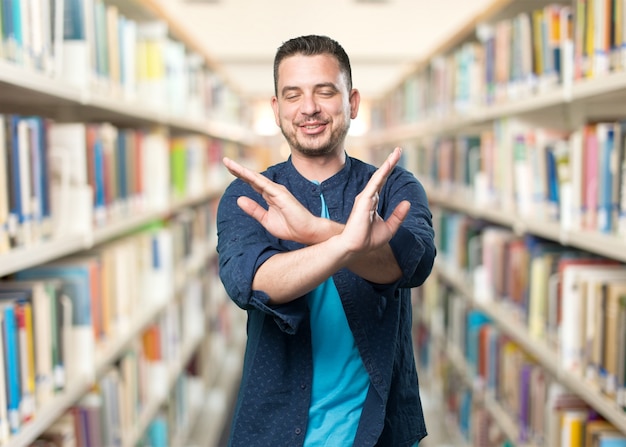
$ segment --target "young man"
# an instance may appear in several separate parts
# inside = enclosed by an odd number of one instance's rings
[[[411,173],[397,166],[402,151],[397,147],[379,169],[347,156],[344,142],[351,120],[357,116],[360,98],[358,90],[353,89],[349,57],[337,42],[325,36],[303,36],[285,42],[278,50],[274,62],[275,96],[271,99],[276,121],[291,149],[290,159],[258,174],[226,158],[223,163],[237,179],[225,190],[217,214],[220,277],[231,299],[248,313],[248,338],[242,379],[230,440],[232,446],[292,447],[297,446],[413,446],[426,435],[412,345],[410,288],[421,285],[430,273],[435,256],[431,215],[423,188]]]

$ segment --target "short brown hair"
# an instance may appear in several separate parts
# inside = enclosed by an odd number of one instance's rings
[[[340,44],[336,41],[326,36],[316,35],[308,35],[294,38],[284,42],[278,49],[274,61],[274,80],[275,94],[278,94],[278,71],[280,63],[286,58],[298,54],[309,56],[328,54],[336,58],[339,64],[340,69],[345,76],[348,89],[348,91],[352,91],[352,78],[350,61],[348,55]]]

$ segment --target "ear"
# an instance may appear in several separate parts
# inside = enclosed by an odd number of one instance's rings
[[[357,89],[353,89],[351,90],[349,99],[350,105],[350,111],[351,111],[350,115],[351,119],[353,119],[357,117],[360,101],[360,93]]]
[[[280,123],[279,108],[278,101],[276,96],[272,96],[271,103],[271,104],[274,114],[276,124],[280,127]]]

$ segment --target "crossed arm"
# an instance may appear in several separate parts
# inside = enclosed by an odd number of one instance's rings
[[[409,201],[402,201],[385,222],[378,214],[377,210],[379,194],[388,176],[400,158],[401,150],[397,147],[374,174],[361,193],[356,197],[352,211],[345,225],[312,215],[283,185],[276,184],[264,176],[246,168],[227,158],[224,159],[224,164],[232,174],[251,185],[268,203],[268,210],[247,197],[239,197],[237,203],[241,209],[255,219],[269,232],[277,238],[299,242],[306,246],[301,249],[274,255],[261,265],[255,275],[252,286],[256,290],[262,290],[270,297],[273,304],[285,303],[297,298],[312,290],[338,270],[345,267],[367,280],[382,284],[391,283],[400,278],[401,272],[389,245],[389,241],[396,232],[407,215],[410,207]]]

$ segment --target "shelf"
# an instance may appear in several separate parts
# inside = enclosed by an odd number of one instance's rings
[[[107,95],[80,88],[58,79],[15,64],[0,58],[0,112],[35,114],[65,121],[111,122],[128,126],[140,127],[160,125],[170,127],[174,133],[191,132],[245,144],[254,144],[258,139],[247,127],[208,118],[202,119],[185,116],[175,116],[165,109],[159,110],[138,101],[129,100],[120,95]]]
[[[209,191],[205,194],[178,201],[165,210],[148,212],[122,219],[117,222],[95,230],[93,234],[72,235],[34,243],[28,246],[16,248],[0,255],[0,277],[14,273],[18,271],[82,251],[124,235],[154,221],[167,218],[177,211],[186,207],[193,207],[218,197],[222,190],[218,188]]]
[[[7,104],[14,105],[26,104],[31,105],[54,107],[60,107],[69,104],[80,104],[84,102],[84,95],[81,90],[72,85],[42,73],[27,69],[1,58],[0,59],[0,92],[2,99],[1,104],[4,109]]]
[[[66,61],[79,67],[80,82],[73,84],[69,76],[62,76],[60,53],[57,58],[46,73],[0,58],[0,114],[34,116],[59,123],[78,122],[99,125],[110,122],[117,129],[128,128],[142,132],[156,132],[165,138],[184,137],[191,135],[203,135],[202,144],[217,144],[210,149],[212,154],[224,148],[228,151],[240,151],[240,145],[253,146],[260,141],[247,125],[239,123],[244,111],[243,101],[225,80],[218,67],[206,52],[203,43],[189,33],[184,21],[173,5],[163,0],[110,0],[95,12],[88,9],[84,11],[90,19],[85,26],[88,39],[84,46],[91,55],[86,58],[68,56],[68,47],[62,44]],[[168,23],[167,36],[184,44],[182,57],[191,56],[202,68],[194,67],[194,75],[202,76],[202,80],[195,83],[204,87],[194,91],[195,96],[180,95],[174,105],[169,105],[168,101],[158,102],[162,107],[152,105],[149,100],[140,100],[143,91],[138,80],[127,92],[118,81],[103,80],[100,69],[97,81],[94,74],[95,48],[101,44],[95,38],[92,19],[97,20],[101,11],[106,15],[109,25],[113,23],[114,6],[118,6],[120,14],[134,22],[135,30],[139,31],[139,22],[161,20]],[[109,243],[156,221],[163,221],[188,208],[202,205],[220,197],[225,186],[222,182],[224,170],[210,168],[205,170],[203,165],[202,173],[193,172],[202,176],[202,185],[211,184],[212,188],[199,195],[170,201],[161,209],[138,212],[135,208],[124,217],[115,204],[109,208],[113,218],[107,220],[107,226],[91,226],[91,217],[82,215],[75,221],[81,224],[55,230],[55,236],[12,249],[0,255],[0,277],[65,257],[89,251],[97,245]],[[176,294],[159,293],[141,304],[124,322],[113,326],[106,339],[98,342],[89,358],[82,359],[84,374],[71,374],[63,392],[53,395],[49,401],[38,407],[32,420],[21,425],[19,432],[9,438],[6,446],[13,447],[30,445],[93,388],[94,384],[110,370],[127,351],[134,348],[145,329],[158,319],[177,296]],[[216,236],[212,235],[210,241],[198,241],[195,236],[206,237],[206,230],[198,225],[213,225],[208,219],[211,212],[201,215],[187,227],[179,226],[186,239],[193,232],[194,255],[180,263],[182,284],[188,283],[189,275],[203,275],[194,293],[192,306],[183,310],[196,309],[196,304],[202,305],[202,313],[206,312],[205,302],[210,301],[205,294],[215,292],[221,285],[218,278],[209,277],[209,285],[205,284],[207,264],[215,253]],[[176,344],[174,360],[162,370],[167,372],[167,385],[169,390],[198,347],[203,336],[183,346]],[[148,403],[132,433],[123,433],[124,445],[134,446],[166,400],[158,399]],[[43,170],[56,165],[40,166],[43,155],[31,147],[30,166],[19,166],[23,175],[37,176],[43,174]],[[233,388],[228,381],[238,377],[236,366],[224,372],[224,382],[214,385]],[[178,445],[184,445],[197,413],[192,415],[189,424],[180,431]],[[212,101],[205,93],[207,88],[218,89],[226,101]],[[79,183],[81,198],[90,196],[88,189],[82,187],[83,180],[70,179]],[[30,18],[14,16],[25,26],[32,28]],[[33,203],[44,203],[37,184],[37,197],[33,197]],[[92,171],[91,183],[102,180]],[[63,168],[73,165],[63,158]],[[242,359],[241,351],[229,355]],[[196,336],[201,328],[193,326],[193,331]],[[227,356],[225,363],[237,364]],[[16,164],[22,160],[14,157],[10,159]],[[163,85],[160,91],[164,93],[169,86]],[[173,258],[179,253],[175,244]],[[194,382],[194,389],[202,387],[199,383]],[[82,69],[87,69],[86,77],[82,76]],[[186,327],[181,329],[183,334],[189,332]],[[141,33],[137,32],[134,37],[142,38]],[[160,287],[157,292],[165,291],[165,287]],[[187,92],[192,84],[185,84]],[[97,6],[87,2],[84,6]],[[62,146],[69,153],[71,148]],[[221,363],[221,359],[216,359],[215,364]],[[81,161],[72,160],[78,166]],[[29,137],[36,138],[34,131]],[[57,220],[56,225],[64,225]]]
[[[626,239],[619,236],[590,231],[570,230],[562,228],[559,222],[544,220],[540,218],[524,217],[512,212],[506,212],[494,207],[480,206],[461,194],[456,194],[452,192],[446,193],[434,190],[428,190],[428,196],[431,204],[462,213],[477,219],[481,219],[510,228],[518,235],[531,234],[568,246],[620,261],[626,262]]]
[[[485,408],[495,421],[497,425],[509,439],[516,440],[520,438],[519,430],[515,421],[499,403],[494,397],[491,392],[485,392],[483,396],[483,404]],[[524,442],[514,441],[516,446],[521,447],[535,447],[535,444]]]
[[[420,390],[421,401],[428,430],[428,436],[419,443],[428,447],[438,446],[437,447],[453,446],[458,447],[471,447],[460,431],[457,425],[445,407],[445,398],[440,390],[433,390],[429,386]]]
[[[144,407],[134,430],[123,443],[123,446],[128,447],[135,446],[141,438],[160,408],[167,401],[167,395],[160,398],[150,400],[146,406]],[[183,370],[200,343],[201,337],[186,344],[183,348],[180,358],[173,364],[168,365],[167,387],[168,393],[174,383]]]
[[[0,255],[0,277],[40,264],[86,249],[91,245],[89,239],[86,235],[71,235],[61,237],[47,241],[38,242],[28,246],[16,248]]]
[[[626,117],[626,111],[623,107],[623,102],[626,98],[626,72],[607,73],[601,77],[574,82],[571,87],[556,85],[552,88],[518,99],[491,105],[477,106],[463,114],[451,112],[442,118],[428,118],[422,121],[388,126],[383,130],[376,130],[369,135],[362,137],[362,144],[371,146],[402,144],[410,140],[433,137],[445,134],[462,134],[473,128],[479,128],[485,124],[501,118],[516,117],[532,120],[533,115],[537,115],[535,120],[545,126],[549,123],[553,127],[569,129],[580,124],[571,116],[571,110],[582,110],[588,118]]]
[[[184,427],[178,427],[179,430],[172,441],[172,446],[184,446],[189,440],[196,422],[199,420],[202,410],[202,406],[197,406],[191,407],[190,412],[186,421]]]
[[[228,422],[230,415],[227,410],[233,405],[237,395],[238,385],[241,374],[244,345],[240,343],[236,343],[226,350],[221,363],[222,367],[216,373],[216,377],[213,386],[208,392],[205,400],[205,404],[190,437],[191,445],[199,447],[210,447],[217,446],[221,435]]]
[[[5,446],[8,447],[21,447],[29,445],[43,432],[59,418],[65,413],[67,409],[77,402],[82,396],[90,390],[92,383],[90,380],[81,380],[81,381],[73,383],[69,389],[55,396],[55,398],[38,410],[34,419],[30,422],[22,426],[20,431],[16,434],[11,436]]]
[[[571,101],[576,102],[589,101],[596,102],[596,97],[601,97],[605,100],[604,95],[611,95],[608,99],[613,103],[616,99],[615,94],[622,98],[626,93],[624,89],[626,86],[626,72],[617,72],[601,76],[596,78],[583,80],[575,83],[572,89],[571,96]]]
[[[7,447],[29,445],[47,428],[66,412],[68,408],[75,404],[93,385],[93,381],[89,379],[82,379],[77,382],[68,385],[68,389],[60,393],[44,406],[37,410],[35,417],[32,421],[22,426],[21,430],[15,435],[10,437]],[[152,309],[138,316],[128,329],[119,333],[110,341],[98,344],[96,351],[95,377],[100,377],[120,355],[132,340],[139,335],[148,324],[165,308],[167,303],[154,305]]]
[[[439,205],[462,213],[467,214],[476,219],[484,219],[504,226],[513,227],[519,219],[512,213],[500,212],[497,207],[489,206],[476,203],[471,195],[454,191],[446,191],[427,189],[427,195],[431,204]]]
[[[154,303],[151,309],[149,309],[136,316],[135,321],[126,329],[120,329],[116,334],[115,338],[107,342],[99,343],[96,349],[96,363],[95,370],[96,377],[100,377],[123,352],[135,338],[139,336],[143,331],[160,313],[164,311],[169,301],[165,300],[161,303]]]
[[[463,379],[467,386],[471,388],[475,397],[490,415],[508,439],[513,440],[516,446],[521,447],[536,447],[532,444],[519,442],[520,435],[519,430],[515,421],[493,396],[493,393],[485,389],[482,383],[482,379],[475,377],[471,372],[465,359],[457,346],[447,342],[445,353]]]
[[[537,362],[557,380],[584,400],[600,414],[612,423],[621,431],[626,433],[626,413],[616,403],[598,391],[591,385],[586,383],[583,377],[565,370],[559,365],[559,354],[549,347],[545,341],[532,338],[529,332],[521,322],[514,317],[516,313],[501,303],[486,300],[474,295],[471,291],[473,288],[470,282],[465,280],[455,272],[448,271],[445,266],[437,264],[437,274],[469,300],[472,305],[490,317],[498,327],[515,341],[522,349],[535,358]]]
[[[197,196],[174,201],[170,206],[160,210],[147,211],[133,216],[123,218],[116,222],[108,224],[101,228],[94,229],[93,240],[90,245],[97,245],[134,230],[155,221],[165,219],[176,213],[176,212],[185,208],[197,206],[208,201],[218,198],[223,190],[223,188],[213,188],[205,193]]]
[[[562,368],[561,355],[551,340],[534,338],[527,326],[524,310],[488,294],[493,288],[483,267],[471,272],[459,271],[444,265],[448,248],[451,257],[460,254],[457,263],[477,263],[479,234],[468,247],[464,236],[472,238],[483,224],[503,227],[511,231],[518,240],[530,235],[560,244],[568,253],[578,250],[626,264],[626,238],[612,226],[613,235],[594,230],[612,215],[600,206],[599,218],[593,213],[566,208],[572,203],[585,203],[588,209],[606,203],[607,190],[618,191],[623,182],[610,184],[590,179],[587,160],[594,141],[598,143],[598,160],[614,161],[599,166],[601,179],[608,179],[608,171],[616,178],[622,158],[607,158],[608,146],[602,146],[604,135],[622,136],[621,123],[604,125],[596,134],[592,123],[626,120],[626,70],[597,75],[599,51],[586,58],[596,77],[574,80],[582,68],[573,56],[581,24],[599,29],[599,22],[584,24],[588,16],[580,17],[577,2],[530,0],[525,2],[493,1],[479,20],[470,16],[460,30],[409,72],[375,107],[376,131],[362,138],[362,145],[376,151],[385,146],[399,145],[407,147],[407,162],[425,188],[435,216],[435,225],[440,224],[442,249],[434,272],[471,306],[487,315],[504,335],[511,339],[562,385],[577,395],[626,435],[626,411],[581,374]],[[482,394],[484,406],[510,439],[520,439],[517,420],[509,418],[490,390]],[[572,33],[559,35],[560,61],[551,59],[545,47],[525,38],[540,26],[555,30],[558,19],[560,33],[565,29]],[[469,374],[461,352],[449,347],[444,351],[473,389],[482,389]],[[536,76],[523,62],[530,62],[525,57],[544,58],[548,74]],[[451,183],[464,176],[476,181],[478,194]],[[530,204],[536,196],[546,197],[548,192],[562,200],[556,207],[553,203]],[[484,255],[501,268],[508,268],[501,252],[490,251]],[[473,227],[460,235],[454,232],[457,222]],[[480,137],[480,147],[468,147],[478,139],[465,137]],[[559,205],[563,207],[562,222],[557,218]],[[483,185],[488,182],[499,191],[493,192]],[[456,214],[448,220],[443,218],[454,213],[463,214],[461,221]],[[551,9],[556,2],[569,8]],[[507,278],[494,278],[498,286]],[[476,47],[461,47],[467,43],[477,43]],[[578,222],[582,214],[588,225]],[[520,12],[531,13],[523,17],[516,17]],[[550,181],[550,187],[536,186]],[[604,193],[601,199],[590,194]],[[432,297],[442,297],[432,290]],[[545,146],[548,158],[543,160]],[[522,255],[510,261],[516,263]]]

